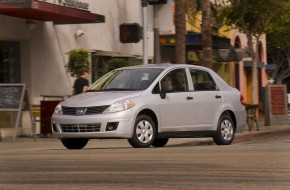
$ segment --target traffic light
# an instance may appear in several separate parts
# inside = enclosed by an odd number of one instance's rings
[[[167,0],[148,0],[148,4],[151,5],[164,4],[168,3],[167,2]]]
[[[138,43],[142,37],[141,38],[141,34],[142,34],[140,25],[137,23],[123,23],[125,24],[120,24],[120,42],[123,43]]]

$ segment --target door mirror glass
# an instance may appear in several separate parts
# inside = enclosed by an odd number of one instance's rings
[[[165,92],[164,88],[161,87],[160,94],[161,99],[165,99],[166,97],[166,90]]]

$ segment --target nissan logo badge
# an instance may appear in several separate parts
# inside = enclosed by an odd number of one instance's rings
[[[80,108],[76,109],[76,114],[79,115],[83,115],[85,113],[85,109],[83,108]]]

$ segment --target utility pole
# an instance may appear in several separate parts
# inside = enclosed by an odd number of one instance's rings
[[[159,29],[157,23],[157,8],[156,6],[152,7],[154,8],[154,62],[155,64],[160,63],[161,63],[160,50],[159,33]]]
[[[147,9],[148,1],[146,0],[141,0],[142,6],[142,17],[143,33],[143,63],[144,65],[148,64],[148,50],[147,33]]]
[[[212,40],[211,21],[211,13],[210,0],[203,0],[201,1],[202,11],[202,38],[203,56],[203,62],[202,60],[203,66],[213,69],[212,68]]]

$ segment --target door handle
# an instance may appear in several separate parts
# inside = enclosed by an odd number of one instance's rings
[[[186,99],[189,100],[193,100],[193,97],[189,96],[188,95]]]
[[[220,95],[216,95],[215,97],[216,99],[220,99],[222,97]]]

